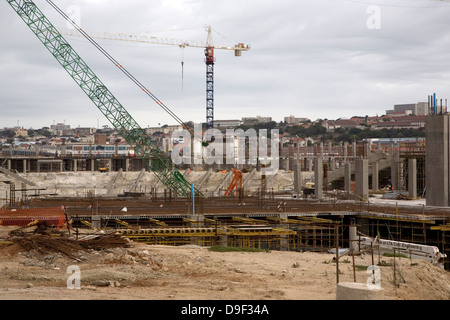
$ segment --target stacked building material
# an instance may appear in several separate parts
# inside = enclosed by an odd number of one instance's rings
[[[7,226],[25,226],[35,221],[47,224],[49,226],[61,228],[65,226],[65,218],[64,209],[61,207],[52,207],[50,208],[40,208],[20,209],[0,210],[0,225]]]

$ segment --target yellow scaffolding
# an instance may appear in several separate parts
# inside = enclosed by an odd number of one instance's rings
[[[296,236],[297,231],[265,225],[234,225],[220,228],[214,227],[182,228],[184,227],[172,228],[135,229],[120,229],[116,231],[119,234],[138,242],[143,242],[153,244],[162,244],[177,245],[193,243],[201,245],[213,245],[218,243],[224,239],[229,246],[251,247],[262,248],[283,247],[283,245],[276,242],[289,240],[287,236]]]

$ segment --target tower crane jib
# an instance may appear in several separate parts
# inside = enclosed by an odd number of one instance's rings
[[[206,128],[210,129],[214,127],[214,69],[215,59],[214,50],[231,50],[235,52],[235,56],[241,56],[243,51],[248,51],[251,47],[242,43],[226,46],[218,46],[213,44],[212,28],[209,24],[205,28],[207,35],[206,42],[192,40],[188,41],[179,39],[169,38],[162,38],[144,35],[119,33],[118,34],[110,33],[106,33],[101,34],[91,33],[91,37],[109,40],[115,40],[124,41],[145,43],[167,45],[175,45],[181,48],[193,47],[204,48],[206,69]],[[184,76],[184,61],[182,61],[182,79]],[[79,34],[69,33],[67,35],[75,36],[79,36]]]

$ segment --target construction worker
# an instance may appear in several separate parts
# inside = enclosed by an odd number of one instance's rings
[[[387,186],[389,191],[393,191],[393,185],[391,179],[389,179],[388,184]]]

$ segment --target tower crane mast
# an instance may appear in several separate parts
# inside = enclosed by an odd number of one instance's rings
[[[209,24],[205,28],[208,34],[206,42],[198,41],[187,41],[179,39],[170,39],[151,36],[120,33],[116,34],[112,33],[94,34],[91,37],[109,40],[114,40],[136,42],[169,45],[176,45],[181,48],[192,47],[204,48],[206,69],[206,129],[214,128],[214,69],[215,59],[214,50],[232,50],[235,52],[235,56],[241,56],[243,51],[248,51],[251,47],[242,43],[229,46],[217,46],[213,45],[212,28]],[[75,36],[79,36],[78,34],[68,33],[68,35]]]
[[[211,30],[211,26],[208,26],[208,33],[207,42],[205,50],[206,75],[206,129],[210,129],[214,127],[214,64],[215,62],[214,49]]]
[[[175,167],[170,158],[162,152],[151,138],[139,125],[77,53],[34,3],[30,0],[6,0],[15,11],[73,79],[84,92],[130,145],[163,184],[179,196],[188,196],[191,192],[191,185]]]

